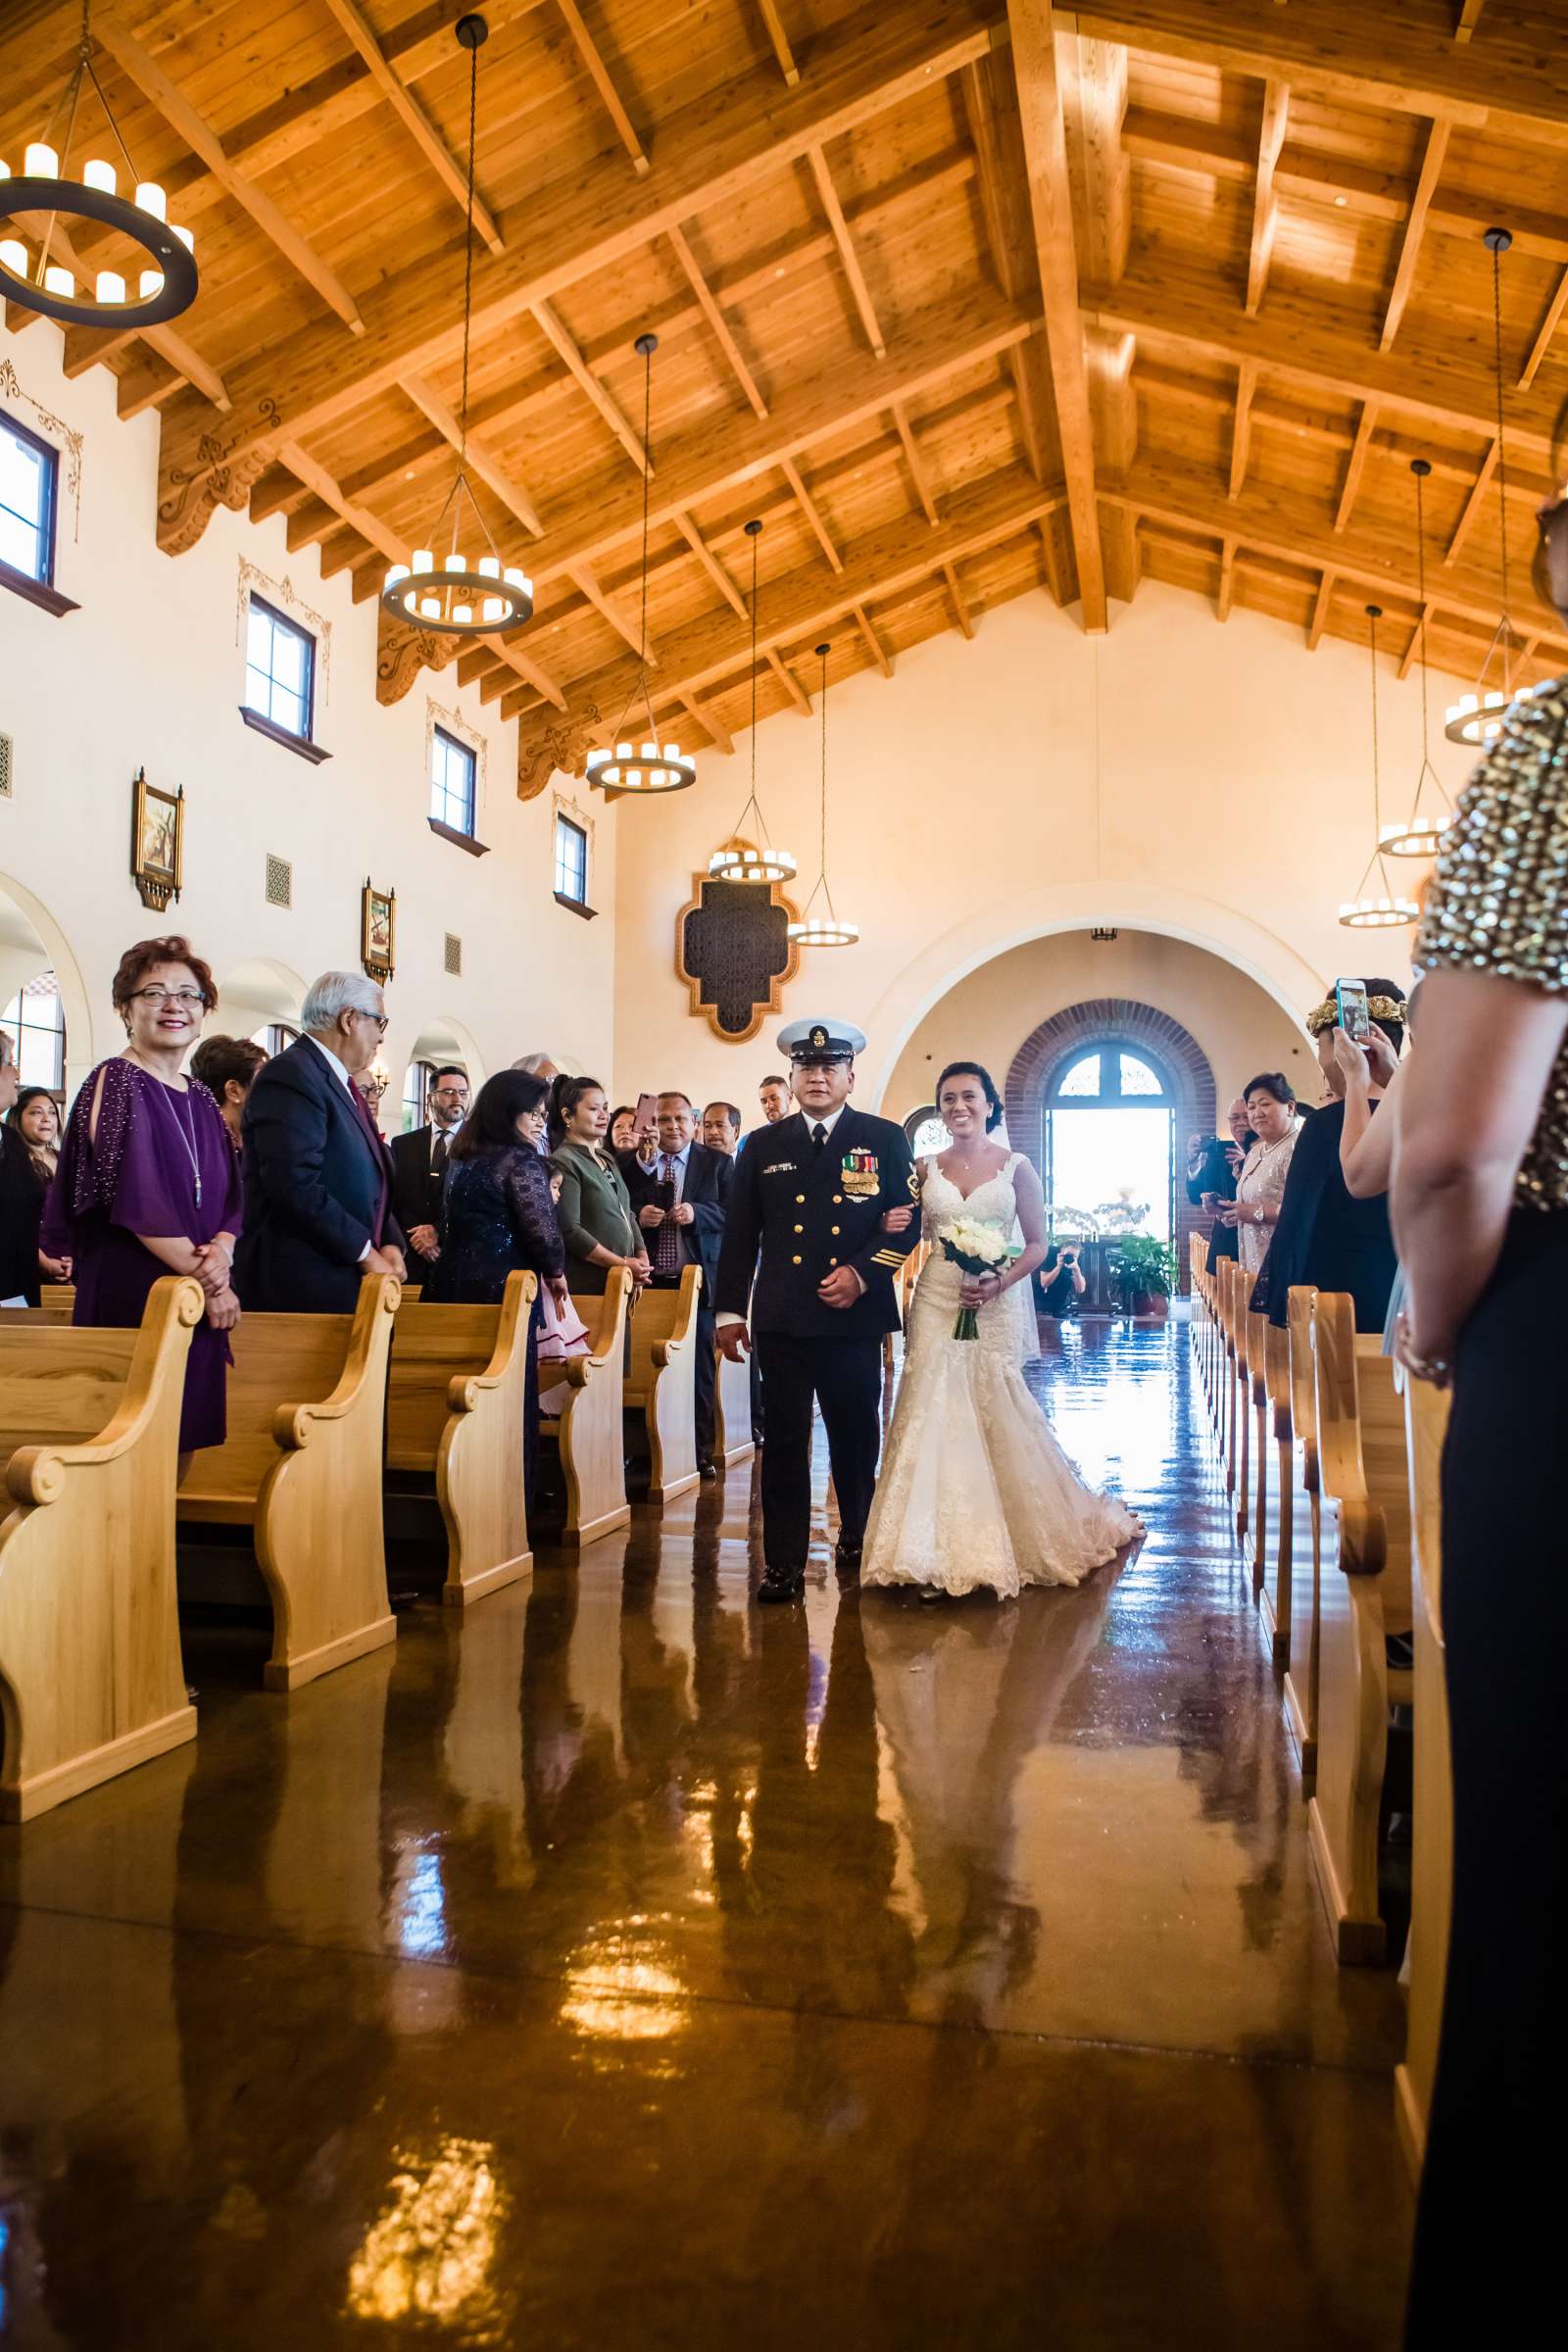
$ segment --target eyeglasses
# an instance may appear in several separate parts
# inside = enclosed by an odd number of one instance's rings
[[[355,1017],[371,1022],[376,1028],[379,1035],[384,1035],[389,1024],[389,1016],[373,1014],[355,1007]]]
[[[466,1103],[468,1097],[467,1090],[441,1089],[433,1091],[431,1099],[435,1102],[448,1105],[461,1105]]]
[[[205,1005],[205,996],[201,990],[194,988],[178,988],[171,991],[158,984],[131,993],[134,998],[138,997],[154,1008],[172,1003],[184,1008],[198,1008]]]

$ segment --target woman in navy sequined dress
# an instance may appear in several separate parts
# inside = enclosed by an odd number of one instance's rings
[[[451,1151],[446,1176],[444,1239],[437,1263],[422,1292],[427,1300],[449,1303],[500,1303],[508,1276],[518,1269],[535,1273],[540,1285],[530,1322],[524,1439],[526,1493],[532,1495],[539,1414],[537,1357],[543,1293],[548,1292],[559,1310],[568,1311],[564,1251],[550,1184],[550,1168],[537,1150],[545,1128],[549,1096],[547,1083],[527,1073],[508,1069],[485,1082]]]

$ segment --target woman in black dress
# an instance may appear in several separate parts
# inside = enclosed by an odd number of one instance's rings
[[[58,1106],[47,1087],[23,1087],[6,1114],[0,1134],[0,1224],[5,1228],[0,1248],[6,1266],[0,1274],[0,1298],[24,1297],[33,1307],[39,1305],[41,1278],[53,1283],[70,1282],[72,1269],[69,1257],[53,1258],[40,1250],[40,1227],[45,1196],[58,1168],[60,1126]],[[15,1065],[7,1065],[7,1080],[15,1080]]]
[[[1420,2199],[1405,2344],[1530,2342],[1557,2286],[1561,2197],[1554,2163],[1541,2151],[1568,2090],[1562,2029],[1560,1922],[1568,1886],[1568,1759],[1561,1729],[1564,1659],[1568,1651],[1568,1544],[1563,1536],[1561,1456],[1568,1426],[1568,678],[1515,701],[1447,832],[1414,960],[1424,968],[1422,1046],[1401,1086],[1393,1191],[1394,1226],[1409,1293],[1396,1349],[1415,1376],[1452,1382],[1452,1411],[1443,1472],[1443,1596],[1454,1807],[1453,1898],[1443,2031]],[[1552,603],[1568,616],[1568,500],[1541,514]]]
[[[569,1311],[564,1244],[550,1186],[550,1164],[538,1155],[549,1105],[549,1088],[543,1078],[509,1069],[485,1081],[450,1152],[445,1183],[445,1238],[422,1296],[436,1303],[499,1303],[509,1275],[517,1270],[532,1271],[562,1312]],[[530,1319],[524,1425],[525,1497],[533,1494],[538,1423],[537,1341],[543,1312],[537,1297]]]

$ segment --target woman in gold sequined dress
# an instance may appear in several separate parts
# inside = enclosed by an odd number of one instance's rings
[[[1422,1045],[1403,1085],[1392,1194],[1396,1237],[1410,1290],[1397,1348],[1415,1375],[1452,1383],[1453,1404],[1443,1475],[1443,1596],[1454,1793],[1453,1907],[1442,2040],[1421,2194],[1405,2346],[1531,2341],[1558,2279],[1561,2198],[1554,2166],[1542,2157],[1540,2131],[1560,2128],[1568,2082],[1564,2054],[1559,1929],[1568,1875],[1568,1748],[1562,1726],[1568,1648],[1568,1550],[1562,1503],[1562,1452],[1568,1433],[1568,677],[1519,698],[1465,794],[1446,837],[1414,959],[1424,968]],[[1551,601],[1568,617],[1568,499],[1541,514]]]

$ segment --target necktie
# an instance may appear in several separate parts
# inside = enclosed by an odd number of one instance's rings
[[[449,1151],[448,1137],[443,1131],[436,1136],[431,1156],[431,1176],[438,1181],[444,1173],[448,1158]]]
[[[384,1146],[374,1119],[359,1089],[350,1082],[348,1089],[350,1098],[375,1160],[379,1179],[379,1194],[372,1226],[372,1242],[377,1249],[382,1245],[388,1198]]]
[[[668,1208],[674,1201],[667,1203],[664,1222],[657,1229],[653,1270],[661,1276],[678,1274],[680,1265],[680,1229],[669,1219]],[[661,1161],[660,1181],[673,1195],[674,1162],[666,1154]]]
[[[827,1138],[827,1131],[825,1125],[819,1122],[813,1126],[811,1139],[814,1149],[819,1152],[824,1148]]]

